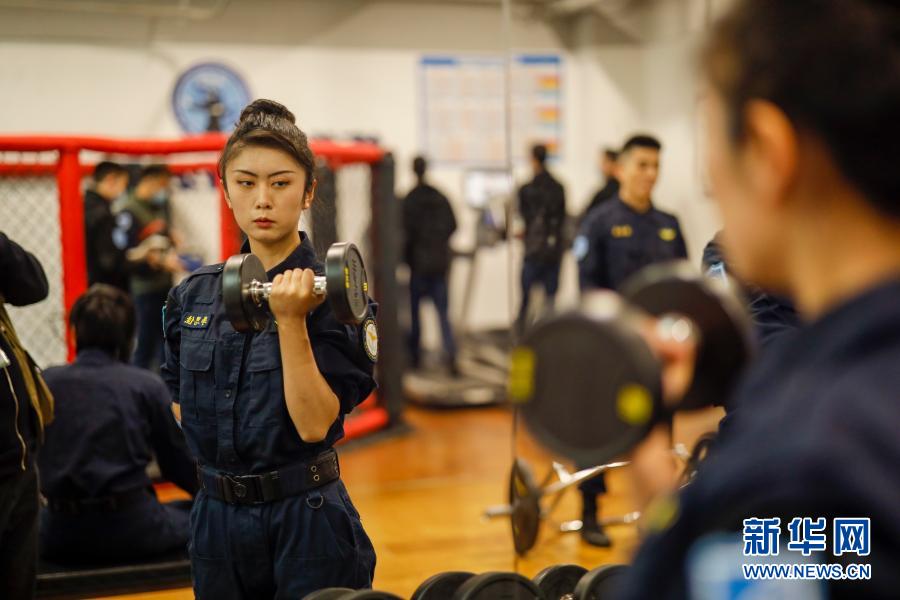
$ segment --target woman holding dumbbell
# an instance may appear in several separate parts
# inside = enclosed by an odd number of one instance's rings
[[[371,313],[363,328],[341,324],[314,291],[314,277],[323,271],[308,237],[297,228],[302,212],[310,207],[315,195],[314,158],[305,135],[296,125],[293,114],[276,101],[258,100],[246,107],[219,160],[219,171],[228,204],[247,239],[243,250],[259,257],[272,281],[268,304],[273,317],[261,332],[237,333],[226,316],[221,293],[223,265],[202,267],[170,292],[163,315],[167,357],[162,372],[172,394],[189,446],[197,461],[201,488],[192,512],[190,552],[195,592],[199,598],[300,598],[313,590],[329,586],[370,587],[376,556],[341,479],[333,444],[343,436],[343,417],[372,392],[375,348],[363,329],[372,332]]]

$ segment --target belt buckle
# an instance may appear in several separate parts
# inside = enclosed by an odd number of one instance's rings
[[[244,503],[249,491],[247,484],[243,483],[241,480],[245,479],[245,477],[239,476],[223,475],[223,478],[228,481],[228,488],[232,496],[236,498],[238,503]]]

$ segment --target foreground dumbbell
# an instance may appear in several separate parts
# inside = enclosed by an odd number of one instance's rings
[[[461,585],[452,596],[453,600],[545,600],[539,589],[532,581],[517,573],[495,572],[488,572],[470,578]]]
[[[258,257],[252,254],[241,254],[230,257],[225,263],[222,280],[222,294],[226,315],[236,332],[261,331],[267,326],[270,316],[268,300],[272,285],[268,280],[266,271]],[[350,243],[335,243],[328,249],[325,261],[325,276],[315,276],[313,293],[326,296],[338,321],[350,324],[360,324],[368,314],[368,285],[363,260],[356,246]]]
[[[575,587],[573,596],[575,600],[609,600],[617,597],[620,586],[628,569],[627,565],[614,564],[598,567],[584,574]]]
[[[557,453],[583,464],[602,464],[631,450],[656,424],[668,420],[674,410],[699,408],[723,401],[751,351],[750,322],[744,303],[724,280],[704,278],[685,262],[645,268],[624,286],[621,295],[605,291],[587,296],[581,309],[545,319],[526,333],[520,346],[513,351],[510,378],[510,397],[521,406],[521,413],[528,428],[541,443]],[[639,331],[650,321],[668,338],[678,341],[696,340],[696,361],[691,383],[684,397],[675,406],[664,405],[662,394],[662,366]]]
[[[548,567],[539,572],[532,580],[539,589],[546,600],[572,600],[574,596],[574,591],[581,578],[588,572],[585,568],[578,565],[567,564],[569,565],[557,565]]]
[[[302,600],[402,600],[397,596],[386,592],[382,592],[374,590],[355,590],[347,588],[323,588],[305,596]]]
[[[460,586],[471,578],[475,576],[473,572],[449,572],[439,573],[428,578],[418,587],[412,596],[411,600],[446,600],[452,598],[454,594]]]

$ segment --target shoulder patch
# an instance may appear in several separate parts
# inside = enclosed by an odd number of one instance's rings
[[[577,261],[580,262],[587,256],[590,248],[590,243],[587,237],[583,235],[579,235],[574,239],[572,248],[573,254]]]
[[[378,336],[376,323],[374,318],[368,316],[360,326],[361,342],[364,352],[371,362],[377,362],[378,354]]]

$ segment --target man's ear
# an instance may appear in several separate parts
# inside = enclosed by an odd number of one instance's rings
[[[799,140],[797,131],[785,113],[776,105],[768,101],[754,100],[748,103],[744,111],[745,127],[745,143],[744,166],[749,177],[757,191],[757,195],[764,201],[777,205],[786,202],[797,178]]]

